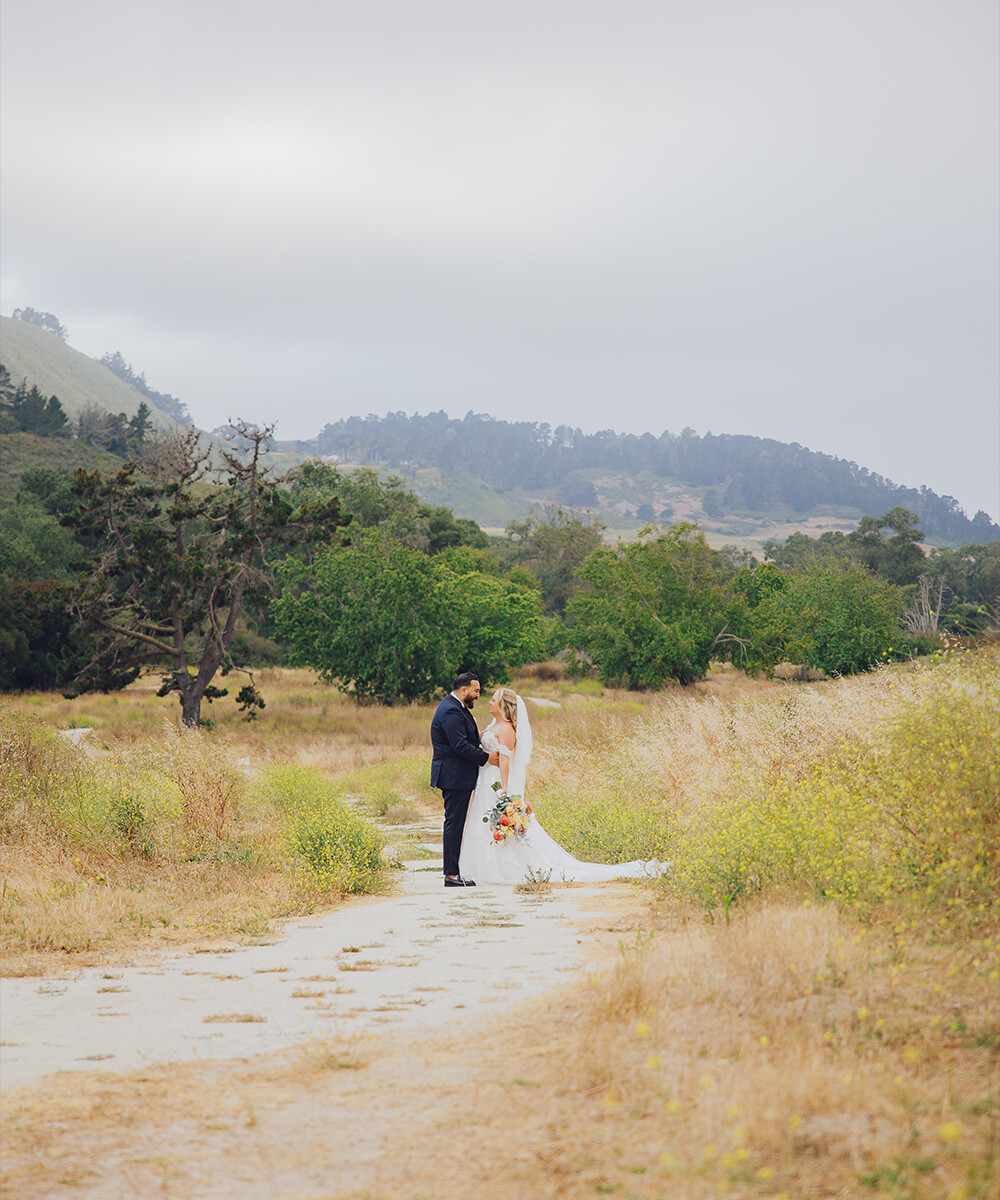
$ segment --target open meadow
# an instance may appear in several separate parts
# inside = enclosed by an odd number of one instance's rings
[[[299,1115],[346,1103],[359,1121],[394,1121],[375,1167],[294,1195],[322,1200],[410,1200],[451,1197],[793,1198],[883,1196],[906,1200],[994,1200],[1000,1183],[1000,662],[989,647],[829,682],[754,681],[721,666],[702,684],[653,694],[614,691],[542,663],[513,682],[530,703],[535,739],[530,795],[547,830],[577,856],[606,862],[655,857],[672,865],[660,882],[609,885],[609,922],[598,950],[605,966],[541,1002],[509,1007],[469,1058],[468,1044],[345,1046],[278,1062],[159,1068],[138,1074],[74,1073],[6,1093],[4,1132],[12,1195],[87,1194],[103,1161],[142,1131],[170,1140],[170,1155],[144,1169],[160,1195],[185,1196],[184,1171],[218,1153],[212,1128],[276,1161],[312,1152],[288,1133]],[[135,950],[257,940],[284,917],[333,907],[350,895],[393,892],[397,861],[427,855],[410,826],[440,820],[440,798],[427,787],[429,706],[359,707],[305,671],[271,670],[257,676],[268,705],[257,722],[242,721],[227,698],[206,709],[210,728],[179,734],[176,700],[157,698],[152,680],[108,696],[10,695],[0,705],[0,821],[4,859],[2,914],[6,974],[41,975],[117,961]],[[284,1113],[280,1129],[261,1115],[277,1103]],[[63,1145],[58,1170],[43,1165]],[[433,1119],[419,1116],[434,1092]]]

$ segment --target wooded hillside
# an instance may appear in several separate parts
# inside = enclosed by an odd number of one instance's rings
[[[767,513],[807,515],[823,509],[840,509],[843,517],[873,514],[901,505],[916,513],[927,537],[954,543],[1000,540],[1000,527],[981,511],[970,519],[952,496],[940,496],[926,487],[906,488],[857,464],[797,445],[746,435],[699,435],[689,428],[678,434],[620,434],[608,429],[590,435],[566,425],[555,427],[539,422],[509,422],[470,412],[456,420],[442,411],[425,415],[398,413],[347,418],[326,426],[314,440],[283,446],[348,461],[399,467],[414,475],[422,467],[474,476],[498,491],[541,494],[568,505],[606,509],[600,494],[602,473],[676,483],[701,490],[702,516],[712,519]],[[653,486],[646,511],[634,510],[638,521],[667,519],[658,510]]]

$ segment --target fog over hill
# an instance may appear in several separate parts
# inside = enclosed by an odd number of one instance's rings
[[[862,515],[878,515],[899,504],[917,513],[928,540],[955,545],[1000,540],[1000,527],[982,510],[970,518],[956,499],[922,487],[905,487],[863,466],[792,443],[746,435],[700,435],[688,427],[677,433],[586,433],[569,425],[504,420],[471,412],[460,419],[439,413],[351,416],[326,425],[315,438],[275,443],[275,463],[286,466],[311,456],[399,471],[422,499],[447,506],[485,526],[501,528],[537,504],[550,502],[599,512],[611,530],[632,531],[648,521],[694,520],[716,537],[754,544],[801,529],[814,533],[829,529],[850,529]],[[0,359],[13,376],[57,396],[71,419],[89,407],[132,416],[145,400],[155,427],[169,429],[188,416],[184,402],[149,387],[143,373],[114,352],[97,361],[72,348],[60,336],[27,320],[2,317]]]

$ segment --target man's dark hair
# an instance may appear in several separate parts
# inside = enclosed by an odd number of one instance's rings
[[[469,685],[474,680],[479,681],[478,675],[474,672],[462,672],[456,676],[453,682],[452,691],[457,691],[461,688]]]

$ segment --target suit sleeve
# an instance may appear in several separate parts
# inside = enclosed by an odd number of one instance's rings
[[[448,742],[455,754],[462,758],[470,760],[481,766],[488,762],[489,754],[478,745],[473,743],[468,736],[468,727],[462,714],[455,709],[442,714],[440,726]]]

